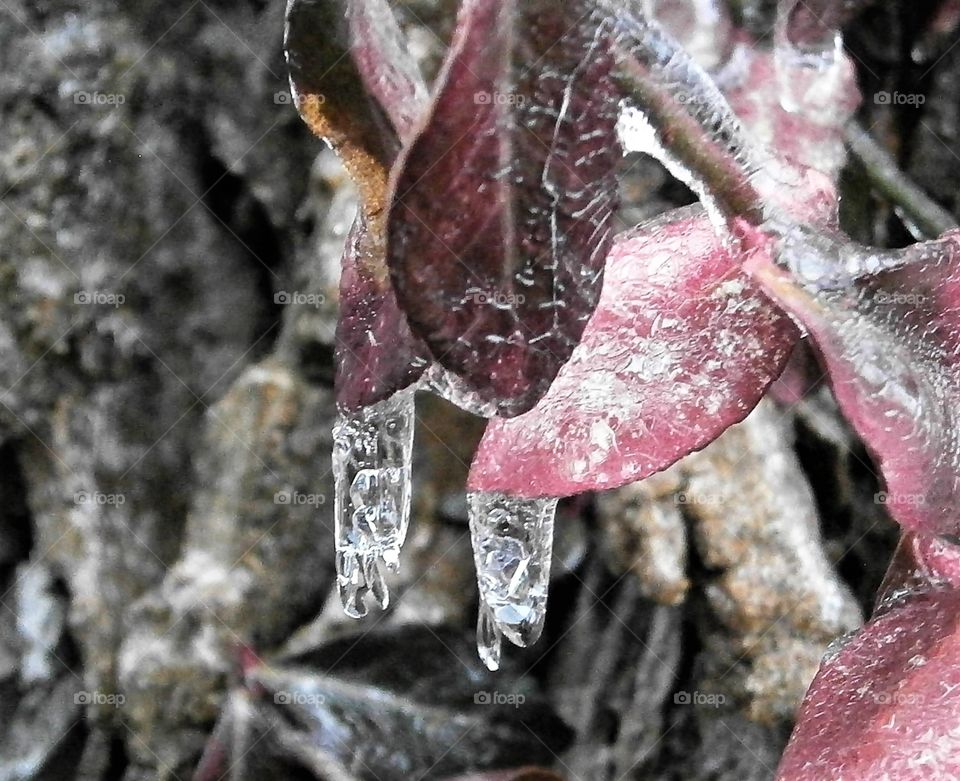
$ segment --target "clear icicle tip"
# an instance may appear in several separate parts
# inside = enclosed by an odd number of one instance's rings
[[[468,497],[471,536],[480,594],[480,606],[477,635],[479,655],[490,670],[499,668],[501,639],[505,636],[511,643],[521,647],[530,646],[538,640],[544,625],[551,563],[554,519],[557,499],[523,499],[495,493],[470,493]]]
[[[409,388],[382,402],[351,413],[340,412],[334,427],[335,531],[337,581],[343,607],[348,616],[359,619],[367,614],[367,598],[381,609],[387,609],[389,596],[383,568],[396,572],[399,567],[399,556],[409,525],[411,494],[411,463],[414,422],[414,390]]]

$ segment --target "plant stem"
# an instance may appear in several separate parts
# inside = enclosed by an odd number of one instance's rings
[[[851,152],[863,165],[869,180],[876,190],[902,209],[905,214],[927,238],[934,238],[958,226],[957,222],[949,212],[934,201],[900,170],[892,156],[875,141],[872,136],[856,123],[851,123],[846,130],[846,142]]]

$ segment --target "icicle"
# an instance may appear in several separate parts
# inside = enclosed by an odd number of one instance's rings
[[[468,495],[471,534],[480,595],[480,610],[477,635],[479,654],[489,669],[493,670],[499,667],[501,637],[505,636],[514,644],[523,647],[533,644],[540,636],[544,623],[551,561],[554,517],[557,499],[523,499],[494,493],[473,493]]]
[[[399,555],[409,524],[411,494],[411,458],[414,423],[414,390],[409,388],[384,401],[353,413],[341,413],[334,428],[335,520],[337,580],[344,609],[350,617],[359,618],[367,614],[365,598],[368,594],[381,609],[387,608],[389,597],[382,566],[395,572],[399,567]]]

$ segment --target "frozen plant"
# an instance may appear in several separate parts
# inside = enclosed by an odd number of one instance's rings
[[[414,388],[428,389],[491,418],[471,468],[468,505],[481,599],[477,642],[486,665],[498,667],[501,637],[521,646],[535,641],[544,623],[555,500],[647,478],[715,439],[754,410],[802,338],[815,345],[844,414],[873,452],[890,496],[924,499],[888,505],[906,533],[875,616],[857,637],[830,653],[809,693],[779,779],[955,778],[960,771],[960,699],[956,615],[960,522],[960,232],[949,230],[898,252],[859,246],[839,228],[837,180],[845,159],[846,127],[861,98],[839,34],[842,22],[865,2],[783,1],[773,48],[731,28],[718,4],[695,3],[690,18],[714,20],[711,34],[694,35],[699,63],[644,10],[675,19],[679,3],[632,0],[464,0],[449,50],[429,99],[385,0],[292,0],[288,12],[287,51],[294,97],[304,120],[339,153],[361,192],[361,209],[344,254],[338,348],[337,577],[350,615],[364,615],[366,595],[387,604],[379,563],[396,567],[409,511],[409,442]],[[624,150],[651,153],[695,192],[701,203],[620,232],[615,229],[619,160]],[[923,742],[921,765],[912,751]]]

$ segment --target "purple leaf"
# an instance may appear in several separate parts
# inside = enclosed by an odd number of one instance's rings
[[[671,213],[667,218],[619,236],[608,258],[607,275],[600,304],[572,358],[534,411],[512,420],[492,419],[478,450],[470,475],[471,490],[499,491],[526,496],[564,496],[589,490],[612,488],[647,477],[706,444],[749,413],[782,370],[796,340],[797,331],[740,270],[737,257],[721,243],[702,209],[694,207]]]
[[[396,293],[415,333],[424,338],[436,360],[497,406],[500,414],[508,417],[529,410],[544,393],[577,344],[599,295],[618,189],[614,173],[621,153],[615,135],[619,101],[609,74],[611,64],[604,27],[586,0],[558,3],[553,0],[465,0],[427,124],[401,159],[395,179],[389,230],[389,263]]]
[[[886,505],[892,516],[907,529],[928,533],[957,534],[960,529],[960,374],[960,231],[949,233],[936,242],[917,245],[897,255],[866,257],[873,262],[891,262],[899,257],[905,267],[883,273],[868,281],[841,281],[827,289],[803,287],[790,272],[774,265],[768,253],[761,251],[748,264],[749,270],[775,300],[804,324],[816,344],[842,411],[876,457],[886,481]],[[811,247],[802,243],[793,251],[805,260],[815,256]],[[843,256],[826,257],[841,273],[846,262]]]
[[[960,651],[960,592],[935,591],[907,599],[869,622],[855,637],[825,659],[800,709],[797,725],[778,770],[777,781],[821,781],[841,778],[845,781],[876,781],[883,778],[899,781],[930,781],[960,777],[960,753],[957,749],[960,720],[960,665],[955,664]]]
[[[389,171],[400,148],[400,139],[410,134],[426,103],[426,92],[413,60],[404,51],[395,18],[384,0],[294,0],[288,12],[286,43],[291,82],[298,109],[309,126],[335,149],[361,192],[361,213],[350,233],[344,256],[340,292],[341,314],[337,329],[337,402],[343,408],[354,409],[380,401],[416,381],[429,364],[425,346],[412,335],[390,285],[385,256],[385,221]]]

